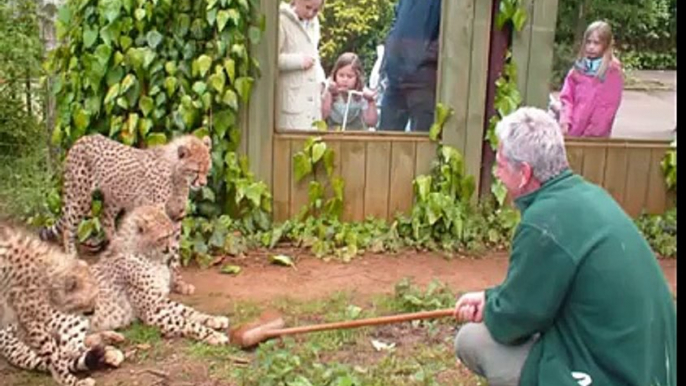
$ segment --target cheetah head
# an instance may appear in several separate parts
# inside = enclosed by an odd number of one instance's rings
[[[177,148],[178,164],[177,162],[176,172],[181,174],[192,190],[198,190],[207,185],[208,175],[212,165],[210,152],[212,147],[211,138],[207,136],[200,139],[192,135],[188,135],[181,138]]]
[[[159,204],[153,205],[141,206],[134,209],[124,217],[115,237],[114,246],[121,252],[139,254],[154,258],[164,258],[172,252],[176,227],[166,213],[164,205]]]
[[[49,300],[56,308],[66,313],[89,314],[93,312],[98,291],[98,285],[91,273],[89,265],[84,261],[74,257],[69,259],[63,266],[54,273],[48,276],[49,284]]]

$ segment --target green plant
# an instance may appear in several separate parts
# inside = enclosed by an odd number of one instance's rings
[[[334,169],[334,153],[323,141],[321,137],[311,137],[306,140],[303,149],[295,154],[293,158],[294,164],[294,173],[296,182],[300,183],[305,177],[312,175],[312,179],[309,183],[308,190],[309,205],[301,210],[299,218],[304,219],[308,216],[317,216],[315,217],[328,216],[335,219],[339,219],[343,208],[343,195],[344,181],[339,177],[333,175]],[[329,181],[327,185],[331,193],[331,197],[327,199],[325,186],[320,180],[323,168]]]
[[[264,21],[256,12],[254,0],[213,0],[173,2],[169,0],[69,0],[59,11],[57,23],[58,37],[68,42],[55,50],[47,65],[54,79],[53,93],[57,96],[57,120],[52,135],[52,142],[66,149],[78,138],[87,134],[100,133],[132,146],[147,147],[162,143],[182,133],[211,136],[213,144],[210,182],[207,188],[192,196],[188,222],[203,218],[200,225],[188,225],[186,229],[207,231],[208,224],[222,224],[217,218],[223,214],[242,221],[236,228],[250,232],[268,229],[271,198],[265,183],[255,182],[245,160],[235,155],[241,136],[237,125],[239,113],[249,98],[254,80],[259,74],[259,65],[250,54],[251,46],[260,40]],[[204,250],[200,247],[191,250]]]
[[[649,215],[645,214],[639,217],[636,221],[638,227],[655,252],[662,257],[672,258],[676,258],[677,252],[677,209],[674,208],[669,210],[662,215]]]
[[[676,190],[677,182],[677,167],[676,140],[672,142],[673,150],[668,150],[661,162],[661,166],[663,173],[665,177],[665,181],[668,189],[672,189]]]

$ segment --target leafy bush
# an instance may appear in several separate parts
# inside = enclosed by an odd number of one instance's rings
[[[642,215],[636,220],[636,224],[655,252],[662,257],[672,258],[676,258],[677,252],[677,210],[674,208],[661,215]]]
[[[210,135],[213,143],[212,164],[209,186],[193,196],[190,215],[213,220],[224,214],[244,220],[242,227],[251,231],[268,228],[271,197],[265,183],[255,181],[246,161],[235,155],[241,136],[237,124],[241,107],[248,101],[255,78],[259,75],[259,64],[250,55],[251,46],[260,40],[263,27],[262,18],[257,15],[254,0],[179,0],[69,0],[59,11],[57,25],[58,38],[68,42],[55,50],[48,65],[54,77],[54,90],[58,101],[56,124],[52,137],[53,142],[66,150],[80,137],[87,134],[100,133],[128,145],[146,147],[163,143],[180,134]]]

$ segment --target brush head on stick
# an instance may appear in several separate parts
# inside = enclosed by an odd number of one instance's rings
[[[272,337],[272,336],[266,333],[274,330],[283,328],[285,324],[284,320],[278,312],[270,310],[264,312],[256,322],[250,323],[232,330],[230,333],[230,341],[243,349],[251,348],[264,341]]]

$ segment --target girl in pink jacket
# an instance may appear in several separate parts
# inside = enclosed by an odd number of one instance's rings
[[[565,134],[575,137],[609,137],[621,100],[623,88],[623,76],[621,66],[613,53],[613,38],[611,27],[606,22],[597,21],[589,25],[585,32],[578,58],[566,77],[560,96],[561,107],[560,116],[560,126]]]

